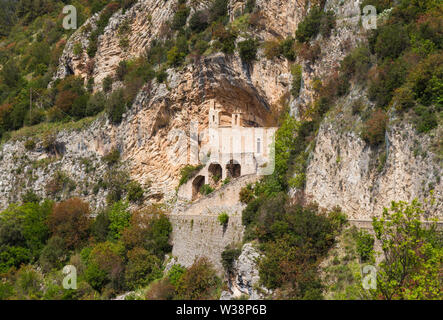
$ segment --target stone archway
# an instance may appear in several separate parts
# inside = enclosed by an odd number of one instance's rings
[[[192,200],[193,200],[197,199],[200,193],[201,186],[202,187],[205,183],[205,177],[201,175],[195,177],[192,184]]]
[[[234,160],[230,160],[226,166],[227,172],[227,176],[230,178],[237,178],[241,176],[241,165],[237,162]]]
[[[212,179],[212,182],[217,183],[221,180],[222,176],[222,167],[220,164],[216,163],[212,163],[208,168],[208,176],[211,182]]]

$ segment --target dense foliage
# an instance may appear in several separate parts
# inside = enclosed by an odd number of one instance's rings
[[[88,204],[75,198],[58,203],[47,201],[26,202],[21,205],[12,205],[0,214],[0,275],[2,279],[0,290],[0,299],[73,299],[110,298],[118,293],[148,286],[153,280],[163,278],[163,259],[165,254],[170,252],[169,237],[172,230],[170,223],[160,208],[154,207],[131,213],[125,203],[118,202],[109,207],[95,218],[91,217]],[[78,282],[78,290],[67,290],[62,287],[63,274],[61,270],[66,263],[77,267]]]
[[[362,5],[373,4],[380,12],[393,6],[392,11],[387,16],[386,23],[380,20],[377,29],[370,31],[368,39],[368,46],[362,46],[357,48],[343,60],[341,67],[342,75],[340,81],[342,87],[341,94],[347,94],[349,87],[349,80],[353,77],[357,82],[368,86],[368,95],[378,109],[395,111],[401,115],[409,114],[418,132],[423,133],[428,132],[437,127],[443,107],[441,97],[443,96],[442,39],[443,13],[441,4],[436,1],[428,1],[421,3],[414,1],[404,0],[394,7],[392,1],[366,0]],[[373,144],[379,143],[381,139],[369,137],[378,135],[379,126],[374,124],[367,127],[366,140]],[[374,110],[373,120],[380,118],[381,110]]]
[[[422,205],[415,199],[411,204],[404,202],[392,202],[391,208],[385,208],[381,218],[374,218],[373,225],[377,239],[381,242],[384,255],[384,260],[380,263],[377,275],[377,288],[372,291],[374,298],[389,300],[393,299],[410,300],[432,299],[441,300],[443,296],[442,289],[443,281],[441,276],[443,268],[443,244],[442,231],[437,229],[436,224],[425,226],[420,220],[424,211]]]

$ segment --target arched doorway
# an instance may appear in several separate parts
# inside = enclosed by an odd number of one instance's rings
[[[198,198],[200,191],[201,187],[205,184],[205,177],[200,175],[193,180],[192,187],[192,200],[194,200]]]
[[[211,180],[215,183],[218,183],[222,177],[222,168],[220,164],[216,163],[212,163],[208,168],[209,178]]]
[[[234,160],[230,160],[228,164],[226,165],[227,173],[228,177],[233,178],[237,178],[241,176],[241,165]]]

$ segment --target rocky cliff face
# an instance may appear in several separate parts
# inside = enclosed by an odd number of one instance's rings
[[[63,53],[60,59],[59,67],[53,79],[63,78],[67,75],[72,73],[80,76],[85,79],[90,76],[94,78],[95,88],[101,87],[103,79],[107,76],[114,75],[120,61],[140,56],[145,53],[151,42],[160,36],[166,26],[166,22],[172,17],[176,3],[175,1],[154,0],[140,0],[123,13],[121,9],[113,14],[106,27],[103,34],[99,36],[97,46],[97,52],[94,58],[88,57],[86,52],[89,42],[89,37],[92,31],[96,29],[96,24],[101,13],[96,14],[85,22],[83,26],[71,36],[66,45]],[[127,46],[121,47],[120,42],[122,36],[119,31],[122,24],[126,24],[130,31],[124,35],[127,39]],[[81,43],[83,49],[83,53],[75,56],[73,48],[76,43]]]
[[[430,139],[416,136],[411,126],[405,124],[391,127],[386,136],[388,146],[383,151],[371,149],[355,132],[340,132],[330,123],[324,123],[316,140],[316,146],[307,173],[307,180],[306,193],[310,200],[317,202],[323,207],[328,208],[339,206],[353,219],[371,220],[373,216],[380,216],[384,207],[389,207],[392,200],[409,201],[416,198],[423,202],[425,198],[431,199],[430,190],[434,190],[435,204],[425,214],[425,219],[436,218],[442,219],[442,184],[439,178],[442,174],[440,164],[434,155],[425,151]],[[384,165],[378,161],[380,156],[386,157]]]
[[[88,129],[71,133],[59,132],[57,139],[65,145],[64,156],[56,161],[73,180],[78,180],[79,175],[87,175],[74,162],[84,157],[97,159],[97,166],[105,166],[100,161],[101,157],[115,147],[120,150],[125,167],[129,170],[132,178],[138,181],[144,186],[150,186],[150,195],[157,201],[167,201],[174,198],[181,168],[188,163],[188,156],[181,143],[177,143],[177,134],[189,137],[189,126],[192,121],[198,121],[200,131],[207,128],[209,107],[214,103],[228,114],[239,109],[260,126],[269,126],[273,124],[273,110],[278,107],[280,98],[288,92],[291,79],[288,63],[284,60],[270,61],[263,58],[263,53],[259,51],[260,59],[251,65],[244,65],[239,57],[216,54],[201,59],[180,70],[169,69],[166,84],[160,84],[155,81],[144,86],[140,91],[132,107],[124,116],[122,123],[116,126],[102,119],[97,120]],[[110,40],[116,26],[129,16],[133,17],[134,24],[139,25],[139,32],[133,32],[135,38],[131,42],[129,53],[135,56],[141,53],[157,35],[159,24],[171,16],[170,1],[140,1],[124,14],[117,12],[112,18],[103,36],[99,37],[99,47],[94,72],[96,81],[115,70],[119,61],[129,56],[120,54],[117,43]],[[28,189],[34,189],[40,196],[46,196],[45,185],[58,169],[54,166],[48,166],[47,172],[34,181],[27,181],[25,176],[20,188],[17,187],[17,175],[11,168],[17,166],[10,150],[16,150],[18,155],[36,160],[46,157],[42,149],[33,154],[24,150],[23,141],[11,141],[2,146],[2,151],[5,155],[0,169],[3,179],[2,208],[12,201],[19,200],[22,193]],[[84,75],[81,66],[86,58],[75,58],[72,51],[73,44],[80,40],[85,48],[87,44],[86,35],[81,28],[69,40],[64,53],[60,60],[60,66],[56,77],[64,77],[68,71],[80,75]],[[104,204],[105,193],[85,198],[91,200],[93,208],[97,208]],[[153,20],[142,27],[142,15],[151,15]],[[70,195],[82,195],[82,188],[76,188]],[[93,16],[86,24],[94,24],[98,16]],[[23,162],[24,172],[28,171],[31,164]],[[155,33],[151,28],[155,20]]]
[[[242,297],[242,296],[247,297],[252,300],[259,300],[264,298],[264,296],[270,294],[271,292],[264,288],[260,288],[259,282],[260,278],[257,266],[257,263],[261,256],[259,252],[252,243],[248,243],[243,246],[240,255],[233,265],[232,270],[232,274],[228,281],[228,285],[229,291],[223,291],[220,300],[229,300]]]

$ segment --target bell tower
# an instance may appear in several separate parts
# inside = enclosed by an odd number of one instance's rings
[[[242,114],[240,110],[236,110],[232,115],[232,122],[231,126],[234,127],[240,127],[241,125],[241,114]]]
[[[211,106],[209,112],[209,127],[212,128],[218,128],[220,123],[220,120],[219,115],[220,111],[215,109],[215,101],[212,101]]]

